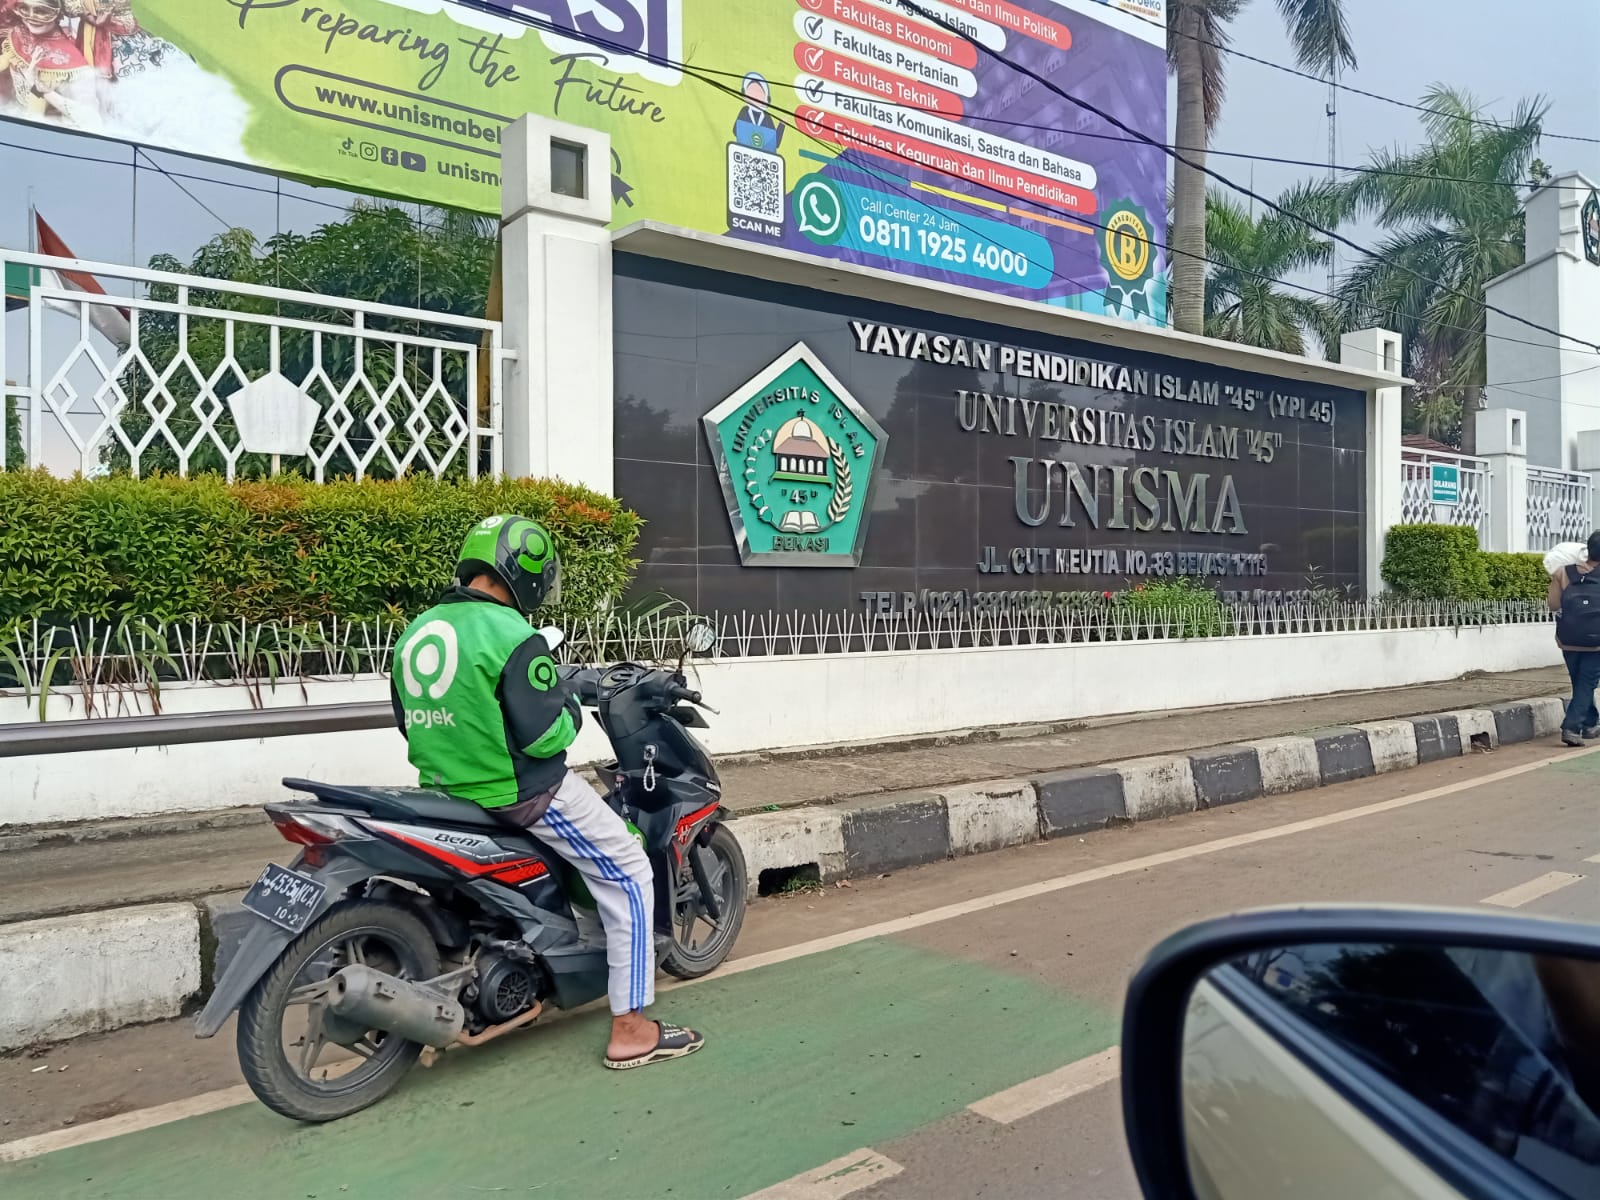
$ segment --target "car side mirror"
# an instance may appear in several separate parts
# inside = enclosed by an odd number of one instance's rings
[[[1122,1102],[1129,1147],[1143,1192],[1151,1200],[1348,1200],[1359,1197],[1575,1200],[1600,1196],[1600,929],[1498,914],[1378,908],[1305,908],[1250,913],[1196,925],[1156,947],[1129,987],[1123,1021]]]

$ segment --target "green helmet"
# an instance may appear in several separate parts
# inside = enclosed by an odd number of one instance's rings
[[[531,614],[544,603],[558,602],[560,594],[560,565],[552,537],[539,523],[521,515],[501,514],[485,518],[470,530],[463,544],[456,569],[456,579],[464,585],[483,573],[497,577],[511,593],[518,609],[525,614]]]

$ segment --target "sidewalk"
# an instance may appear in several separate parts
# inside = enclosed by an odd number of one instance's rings
[[[741,813],[1012,777],[1381,720],[1563,693],[1568,689],[1564,669],[1551,668],[1386,691],[1311,697],[1269,704],[1102,719],[1065,728],[988,731],[969,735],[765,757],[742,757],[719,764],[729,808]],[[243,890],[270,859],[286,860],[290,849],[263,819],[211,829],[171,817],[129,824],[165,833],[77,842],[81,830],[0,854],[0,922],[12,921]]]

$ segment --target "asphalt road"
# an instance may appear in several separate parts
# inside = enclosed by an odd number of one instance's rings
[[[1600,758],[1540,745],[1515,747],[1356,784],[954,862],[754,906],[735,962],[712,979],[662,994],[661,1015],[706,1029],[709,1047],[692,1059],[622,1076],[601,1071],[602,1021],[583,1015],[446,1058],[375,1109],[327,1127],[299,1128],[238,1097],[230,1036],[196,1044],[180,1022],[73,1042],[40,1055],[0,1061],[0,1197],[469,1197],[500,1193],[552,1198],[717,1197],[798,1200],[1072,1196],[1076,1200],[1130,1200],[1137,1194],[1123,1149],[1113,1050],[1123,985],[1140,958],[1162,936],[1198,918],[1253,906],[1304,901],[1369,901],[1472,905],[1495,897],[1523,912],[1588,922],[1600,921]]]

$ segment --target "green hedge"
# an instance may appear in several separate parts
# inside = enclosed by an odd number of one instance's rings
[[[1493,600],[1521,600],[1541,602],[1546,599],[1550,578],[1543,566],[1543,555],[1535,553],[1513,553],[1481,552],[1487,579],[1486,598]]]
[[[1489,588],[1488,577],[1475,530],[1466,527],[1435,524],[1397,525],[1388,531],[1381,571],[1384,582],[1402,595],[1421,598],[1474,600],[1486,598]]]
[[[1418,598],[1542,602],[1546,597],[1549,578],[1543,569],[1543,554],[1480,552],[1475,531],[1464,527],[1428,524],[1394,526],[1387,535],[1381,574],[1385,582],[1403,596]]]
[[[460,543],[472,523],[496,511],[529,514],[549,526],[564,564],[562,605],[550,616],[558,622],[586,614],[621,594],[630,579],[641,520],[614,500],[561,482],[526,480],[453,484],[421,479],[314,484],[294,479],[228,484],[216,477],[59,479],[39,471],[0,473],[0,627],[31,618],[60,625],[85,618],[228,621],[408,618],[428,606],[448,582]]]

